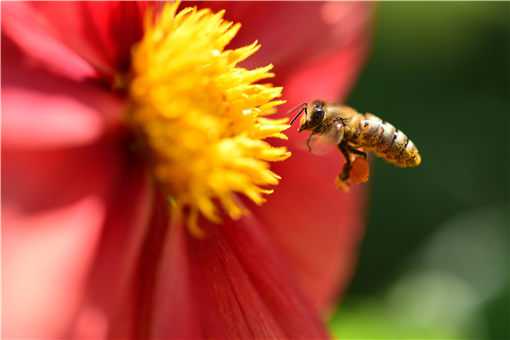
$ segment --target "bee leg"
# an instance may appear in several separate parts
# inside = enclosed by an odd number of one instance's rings
[[[350,153],[357,155],[365,159],[367,159],[367,153],[359,150],[354,147],[350,146],[347,146],[348,149]]]
[[[309,152],[311,152],[312,151],[311,144],[312,139],[315,133],[313,132],[311,132],[307,139],[306,144]]]
[[[348,180],[350,176],[350,172],[352,168],[351,153],[351,151],[347,145],[342,142],[342,143],[338,144],[338,147],[342,153],[345,159],[345,163],[341,173],[338,178],[343,182],[347,181]]]

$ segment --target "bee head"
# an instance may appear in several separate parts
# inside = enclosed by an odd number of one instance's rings
[[[313,129],[320,125],[323,121],[326,113],[325,110],[325,102],[318,100],[316,100],[309,104],[305,110],[305,115],[302,120],[300,127],[298,131],[309,130]]]
[[[290,124],[291,125],[301,116],[303,112],[305,113],[302,117],[300,122],[300,126],[298,130],[300,132],[304,130],[309,130],[313,129],[318,126],[323,122],[326,112],[325,111],[325,102],[318,100],[316,100],[309,104],[307,103],[300,104],[288,112],[291,113],[298,111],[291,119]]]

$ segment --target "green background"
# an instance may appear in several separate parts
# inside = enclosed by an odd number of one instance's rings
[[[347,102],[354,107],[379,114],[408,134],[419,148],[423,159],[422,167],[403,170],[392,167],[379,160],[374,161],[370,186],[368,223],[355,276],[330,323],[333,334],[344,339],[510,339],[510,218],[509,189],[510,129],[510,3],[440,2],[419,3],[384,2],[377,4],[372,47],[368,62]]]

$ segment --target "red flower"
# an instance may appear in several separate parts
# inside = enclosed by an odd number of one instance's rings
[[[341,165],[337,158],[317,158],[295,147],[298,137],[293,131],[287,144],[294,157],[273,167],[283,178],[268,202],[260,207],[246,202],[253,214],[236,221],[227,219],[221,224],[205,223],[206,239],[197,239],[182,228],[169,226],[166,200],[150,178],[146,161],[130,152],[133,137],[121,122],[127,99],[124,94],[112,90],[118,74],[129,70],[132,45],[142,38],[144,5],[136,3],[2,3],[2,110],[3,114],[2,147],[3,299],[5,337],[42,337],[133,338],[137,337],[186,338],[212,337],[225,339],[251,337],[327,338],[320,314],[327,312],[349,278],[360,233],[362,198],[358,189],[346,195],[336,191],[333,181]],[[274,82],[285,86],[285,98],[291,104],[318,97],[335,102],[344,97],[359,70],[365,50],[370,9],[365,3],[205,3],[209,8],[227,10],[226,18],[244,24],[232,45],[241,46],[258,39],[263,49],[246,63],[254,65],[274,64],[277,76]]]

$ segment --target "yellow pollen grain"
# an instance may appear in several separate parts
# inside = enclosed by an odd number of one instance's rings
[[[259,205],[265,201],[264,196],[273,192],[268,186],[278,185],[280,177],[270,170],[269,162],[286,160],[290,154],[285,147],[273,147],[266,139],[270,137],[284,139],[288,138],[283,133],[289,126],[286,119],[268,118],[283,101],[279,99],[283,88],[260,82],[274,76],[271,72],[272,65],[251,69],[242,68],[237,64],[252,55],[261,47],[257,42],[237,49],[226,49],[226,45],[234,38],[241,26],[223,19],[224,11],[213,13],[207,9],[185,8],[177,12],[178,3],[164,5],[158,16],[149,10],[145,18],[145,33],[143,39],[134,47],[132,57],[132,79],[130,85],[131,106],[128,116],[129,121],[142,138],[149,151],[154,176],[165,194],[169,196],[169,206],[175,223],[180,223],[183,218],[191,233],[198,237],[204,234],[198,223],[200,217],[220,224],[222,213],[236,220],[247,213],[239,198],[241,194]]]

